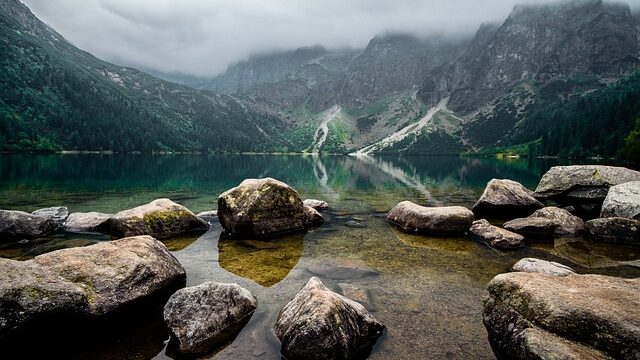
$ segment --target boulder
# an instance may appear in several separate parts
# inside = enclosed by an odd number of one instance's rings
[[[632,181],[640,181],[640,172],[621,167],[606,166],[598,165],[575,165],[573,166],[556,166],[551,168],[548,172],[543,175],[535,192],[536,198],[552,199],[561,203],[568,204],[584,202],[601,204],[607,195],[609,188],[613,186]]]
[[[183,286],[186,278],[185,270],[169,252],[163,244],[149,236],[141,236],[96,244],[89,246],[55,251],[38,256],[31,260],[23,261],[0,259],[0,340],[25,331],[60,328],[59,321],[65,321],[67,325],[74,320],[98,318],[107,315],[128,305],[156,294]]]
[[[533,192],[517,182],[509,180],[492,179],[487,185],[482,195],[472,209],[473,213],[479,216],[494,218],[515,218],[521,216],[527,216],[536,210],[545,206],[535,198]]]
[[[306,199],[303,201],[303,205],[306,206],[313,208],[318,211],[322,212],[328,209],[329,207],[328,203],[324,201],[313,199]]]
[[[637,220],[625,218],[613,217],[615,218],[603,218],[587,221],[585,227],[587,236],[595,241],[610,243],[640,245],[640,220]]]
[[[481,220],[474,221],[469,231],[469,233],[489,243],[492,247],[500,249],[513,249],[521,247],[524,245],[524,237],[520,235],[504,229],[491,225],[487,220],[483,219]]]
[[[49,208],[45,208],[36,210],[31,213],[35,215],[43,216],[51,218],[58,226],[58,227],[62,226],[69,216],[69,212],[67,207],[51,207]]]
[[[611,187],[603,203],[600,216],[601,218],[618,217],[640,220],[640,181],[633,181]]]
[[[536,217],[528,217],[526,218],[521,218],[512,220],[504,223],[503,227],[508,230],[527,237],[553,237],[553,236],[558,225],[555,221],[549,219]]]
[[[182,354],[203,354],[213,350],[235,336],[242,328],[250,318],[257,306],[257,299],[247,290],[236,284],[230,284],[207,282],[200,285],[179,290],[171,296],[164,308],[164,318],[171,334],[169,347]]]
[[[122,211],[112,216],[109,220],[109,226],[111,234],[115,236],[122,237],[141,235],[149,235],[161,239],[169,238],[182,234],[195,231],[200,231],[208,229],[209,224],[196,216],[195,214],[186,208],[168,199],[158,199],[147,204],[131,209]]]
[[[35,215],[20,211],[0,210],[0,238],[16,239],[45,237],[52,234],[57,229],[58,225],[51,217],[39,215]]]
[[[223,228],[228,234],[238,237],[265,237],[304,231],[304,214],[303,203],[296,191],[284,183],[270,178],[263,179],[246,179],[240,185],[221,194],[218,200],[218,217]]]
[[[209,223],[211,223],[218,220],[217,210],[212,210],[210,211],[206,211],[196,214],[196,216]]]
[[[406,232],[414,233],[454,235],[457,234],[464,234],[470,227],[474,218],[474,214],[466,208],[458,206],[442,207],[424,207],[408,201],[403,201],[395,206],[387,215],[387,220],[392,223],[397,225]]]
[[[341,359],[363,359],[367,357],[378,338],[382,335],[384,328],[362,305],[327,289],[318,278],[311,278],[295,297],[283,308],[278,317],[275,327],[275,333],[281,342],[281,353],[285,358],[293,360],[299,359],[318,360]]]
[[[72,233],[84,233],[107,232],[109,231],[109,220],[112,215],[103,213],[93,212],[84,213],[76,212],[69,215],[63,227],[64,231]]]
[[[318,227],[324,223],[324,217],[319,211],[312,207],[308,206],[304,206],[304,223],[306,228]]]
[[[491,345],[498,359],[638,359],[640,355],[640,313],[637,309],[640,304],[640,279],[626,279],[597,275],[582,275],[552,276],[545,274],[516,272],[498,275],[489,283],[485,297],[483,317]]]
[[[512,272],[517,272],[538,273],[556,276],[565,276],[575,274],[575,271],[569,267],[559,263],[532,258],[523,258],[516,263],[512,268]]]
[[[551,206],[536,211],[529,217],[534,218],[542,218],[551,220],[557,224],[554,233],[556,235],[574,235],[584,231],[584,221],[580,218],[571,214],[567,210]]]

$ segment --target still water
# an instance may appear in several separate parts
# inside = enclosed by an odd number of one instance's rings
[[[233,241],[221,237],[220,225],[216,223],[203,235],[166,240],[165,244],[186,268],[189,286],[208,281],[237,283],[251,291],[259,300],[258,310],[235,340],[212,357],[218,359],[280,359],[278,341],[271,331],[279,311],[311,276],[319,276],[327,286],[336,290],[349,285],[359,288],[374,316],[388,327],[374,349],[370,359],[494,359],[481,317],[484,286],[493,276],[506,271],[521,257],[536,257],[560,262],[573,267],[580,273],[597,273],[640,278],[640,270],[637,266],[640,252],[637,248],[598,244],[579,238],[532,241],[524,248],[510,252],[501,252],[467,238],[431,238],[400,233],[384,221],[385,214],[398,202],[407,199],[426,206],[455,205],[472,206],[491,178],[511,178],[532,189],[555,160],[507,160],[448,157],[350,157],[254,156],[32,155],[0,155],[0,208],[30,211],[43,207],[65,205],[72,212],[94,211],[111,213],[143,204],[160,197],[167,197],[197,212],[215,209],[218,195],[247,178],[272,177],[288,183],[304,197],[326,200],[331,206],[323,226],[306,234],[263,242],[251,240]],[[166,330],[159,319],[130,324],[126,339],[96,339],[95,344],[78,348],[77,357],[106,358],[165,359]],[[101,236],[59,235],[26,243],[0,244],[0,257],[27,259],[44,252],[108,240]]]

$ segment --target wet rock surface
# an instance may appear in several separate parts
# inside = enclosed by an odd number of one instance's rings
[[[0,210],[0,237],[11,240],[18,240],[24,238],[31,238],[44,237],[50,235],[60,226],[49,216],[35,215],[26,212],[6,210]]]
[[[346,283],[338,283],[337,287],[340,293],[345,297],[349,299],[357,302],[364,306],[368,311],[373,312],[377,311],[373,305],[371,295],[368,290],[362,288],[352,284]]]
[[[282,310],[279,315],[274,330],[276,335],[282,343],[281,348],[282,355],[290,360],[301,359],[319,360],[340,359],[361,359],[367,357],[378,338],[382,335],[384,328],[362,305],[333,292],[326,288],[318,278],[311,278],[307,283]]]
[[[493,247],[500,249],[515,249],[524,246],[524,237],[513,232],[491,225],[487,220],[483,219],[473,222],[469,232],[474,237],[479,238],[487,242]]]
[[[481,197],[472,208],[473,213],[479,216],[484,217],[514,218],[520,216],[528,216],[534,211],[543,207],[544,205],[534,197],[534,193],[519,183],[511,180],[506,179],[502,180],[498,179],[492,179],[487,185]]]
[[[565,265],[555,262],[547,261],[539,259],[531,258],[523,258],[514,265],[511,270],[515,272],[538,273],[556,276],[565,276],[575,274],[575,271],[571,268]]]
[[[303,202],[296,191],[284,183],[270,178],[263,179],[246,179],[240,185],[221,194],[218,200],[218,216],[221,224],[227,233],[233,236],[266,237],[288,233],[305,231]]]
[[[217,347],[232,339],[244,326],[257,306],[257,299],[247,290],[236,284],[206,282],[200,285],[179,290],[171,296],[164,309],[164,319],[170,330],[171,336],[169,351],[174,351],[179,354],[203,354],[213,351]]]
[[[600,217],[604,218],[619,217],[640,220],[640,181],[635,181],[614,186],[610,188],[602,206]]]
[[[96,212],[83,213],[77,212],[75,213],[71,213],[63,226],[64,231],[72,233],[83,233],[106,232],[110,231],[108,222],[112,215],[113,214],[108,214]]]
[[[36,210],[31,213],[34,215],[43,216],[51,218],[58,226],[58,227],[62,226],[69,216],[69,212],[67,207],[51,207],[49,208],[45,208]]]
[[[612,218],[606,218],[594,219],[586,222],[585,226],[586,232],[588,237],[596,241],[608,243],[623,244],[640,245],[640,220],[629,219],[627,218],[614,217]]]
[[[403,201],[395,206],[387,215],[387,220],[403,229],[404,231],[414,233],[453,235],[458,234],[464,234],[470,227],[474,218],[474,214],[466,208],[460,206],[440,207],[424,207],[408,201]]]

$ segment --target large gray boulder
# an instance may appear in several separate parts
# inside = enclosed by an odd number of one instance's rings
[[[633,181],[611,187],[603,203],[600,216],[601,218],[618,217],[640,220],[640,181]]]
[[[283,308],[278,317],[275,327],[275,333],[281,342],[281,352],[284,357],[291,360],[306,359],[306,360],[363,359],[367,357],[372,347],[383,332],[385,326],[380,323],[360,304],[334,292],[325,287],[319,279],[314,277],[310,279],[295,297]]]
[[[640,220],[629,219],[627,218],[613,217],[615,218],[606,218],[594,219],[586,222],[585,228],[588,237],[596,241],[608,243],[621,244],[640,245]]]
[[[487,185],[482,195],[472,209],[473,213],[480,217],[497,218],[515,218],[521,216],[527,216],[536,210],[542,208],[544,205],[534,197],[534,193],[519,183],[511,180],[506,179],[502,180],[498,179],[492,179]]]
[[[201,354],[209,352],[221,345],[237,334],[247,322],[257,307],[257,299],[247,290],[236,284],[230,284],[207,282],[200,285],[179,290],[171,296],[164,308],[164,319],[171,333],[170,348],[182,354]]]
[[[17,239],[45,237],[52,234],[58,227],[58,225],[51,217],[39,215],[35,215],[20,211],[0,210],[0,239]]]
[[[606,166],[600,165],[576,165],[572,166],[560,166],[552,167],[541,179],[535,193],[538,198],[549,198],[565,204],[579,203],[584,202],[601,204],[607,195],[609,188],[613,186],[632,181],[640,181],[640,172],[621,167]]]
[[[49,208],[45,208],[36,210],[31,213],[35,215],[43,216],[51,218],[58,226],[58,227],[62,226],[69,216],[69,212],[67,207],[51,207]]]
[[[90,246],[60,250],[41,255],[27,261],[0,259],[0,340],[21,332],[41,327],[50,328],[59,327],[59,323],[50,323],[55,319],[69,323],[78,318],[89,319],[103,317],[125,306],[159,293],[184,285],[186,277],[185,270],[162,243],[148,236],[141,236],[96,244]]]
[[[584,221],[578,217],[573,215],[566,210],[556,207],[546,207],[536,211],[528,217],[511,220],[503,225],[505,229],[512,231],[525,236],[538,237],[547,237],[573,235],[578,234],[584,230]]]
[[[508,250],[518,248],[524,246],[524,237],[516,233],[491,225],[485,218],[480,220],[474,221],[469,231],[470,234],[485,241],[495,248]]]
[[[64,231],[72,233],[82,233],[109,232],[109,219],[111,218],[112,214],[93,212],[84,213],[76,212],[69,215],[63,226]]]
[[[565,276],[575,274],[575,271],[571,268],[565,265],[555,262],[547,261],[539,259],[531,258],[523,258],[513,265],[512,270],[514,272],[540,273],[549,275],[558,276]]]
[[[387,215],[387,221],[397,225],[406,232],[413,233],[453,235],[466,233],[472,224],[475,214],[466,208],[460,206],[440,207],[424,207],[408,201],[403,201],[395,206]]]
[[[122,211],[112,216],[109,220],[109,226],[111,234],[115,236],[122,237],[141,235],[149,235],[159,239],[165,239],[189,232],[205,230],[209,228],[209,224],[205,221],[199,218],[187,208],[168,199],[157,199],[147,204],[131,209]]]
[[[303,204],[297,192],[286,184],[271,178],[263,179],[246,179],[240,185],[225,192],[218,197],[218,217],[223,228],[228,234],[238,237],[265,237],[304,231],[305,227],[304,222],[305,218]]]
[[[584,275],[552,276],[546,274],[515,272],[496,276],[489,284],[484,302],[484,323],[488,331],[490,342],[497,359],[639,359],[640,353],[640,279],[626,279],[597,275]]]

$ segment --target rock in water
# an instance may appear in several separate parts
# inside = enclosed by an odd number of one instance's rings
[[[31,214],[19,211],[0,210],[0,237],[12,239],[31,238],[44,237],[50,235],[57,229],[58,225],[51,217]]]
[[[503,225],[505,229],[527,237],[553,237],[558,224],[552,220],[544,218],[536,218],[528,217],[526,218],[521,218],[512,220],[507,222]]]
[[[561,277],[535,273],[516,272],[498,275],[489,283],[484,303],[484,323],[488,331],[491,345],[498,359],[638,359],[640,352],[640,279],[626,279],[597,275],[570,275]]]
[[[556,207],[546,207],[536,211],[529,218],[542,218],[551,220],[558,225],[557,226],[554,231],[554,235],[574,235],[584,231],[584,221],[578,217],[573,215],[566,210]]]
[[[491,225],[487,220],[483,219],[482,220],[474,221],[469,231],[473,235],[486,241],[493,247],[500,249],[513,249],[521,247],[524,245],[524,237],[520,235],[504,229]]]
[[[584,202],[601,204],[607,195],[609,188],[613,186],[632,181],[640,181],[640,172],[621,167],[606,166],[598,165],[576,165],[572,166],[555,166],[545,173],[540,181],[535,193],[537,198],[549,198],[565,204],[577,203]]]
[[[556,276],[565,276],[575,274],[575,271],[571,268],[562,264],[533,258],[523,258],[516,263],[512,268],[513,272],[539,273]]]
[[[242,328],[250,318],[253,312],[257,307],[257,299],[247,290],[236,284],[230,284],[207,282],[200,285],[179,290],[171,296],[164,309],[164,319],[171,332],[170,348],[174,348],[178,353],[191,354],[200,354],[209,352],[233,338]]]
[[[470,227],[474,218],[474,213],[463,207],[458,206],[444,207],[423,207],[409,201],[403,201],[395,206],[387,215],[388,221],[397,225],[407,232],[414,233],[453,235],[458,234],[464,234]]]
[[[295,297],[283,308],[278,317],[275,327],[275,333],[282,343],[281,348],[282,355],[288,359],[293,360],[303,359],[307,360],[360,359],[366,358],[370,352],[372,347],[383,332],[385,326],[380,323],[360,304],[331,291],[325,287],[319,279],[314,277],[310,279]]]
[[[202,219],[207,222],[211,223],[218,220],[217,210],[212,210],[210,211],[206,211],[198,213],[196,216]]]
[[[601,212],[600,218],[619,217],[640,220],[640,181],[635,181],[613,186],[611,187],[604,201]]]
[[[158,199],[147,204],[131,209],[122,211],[114,215],[109,219],[110,229],[111,233],[116,236],[123,237],[139,235],[149,235],[161,239],[169,238],[185,233],[195,231],[200,231],[208,229],[209,224],[199,218],[192,212],[186,208],[168,199]]]
[[[612,243],[636,245],[640,245],[640,220],[637,220],[625,218],[615,218],[607,218],[595,219],[588,221],[585,225],[587,236],[596,241],[608,243]]]
[[[48,217],[52,219],[58,226],[58,227],[62,226],[67,219],[69,215],[68,208],[66,207],[52,207],[48,208],[40,209],[32,212],[33,215],[38,215]]]
[[[218,200],[218,216],[221,224],[225,231],[233,236],[262,237],[273,236],[288,233],[305,231],[303,202],[296,191],[284,183],[270,178],[263,179],[246,179],[240,185],[221,194]]]
[[[84,233],[105,232],[109,232],[109,220],[112,215],[97,212],[81,213],[77,212],[69,215],[63,227],[64,231],[72,233]]]
[[[472,210],[478,216],[498,218],[515,218],[521,216],[527,216],[536,210],[542,208],[544,205],[533,197],[534,193],[519,183],[511,180],[492,179],[488,184],[480,198],[474,206]]]
[[[317,210],[321,212],[327,210],[329,207],[328,203],[324,201],[313,199],[307,199],[303,201],[303,206],[308,206]]]
[[[148,236],[139,236],[83,247],[60,250],[38,256],[32,260],[20,261],[0,259],[0,341],[25,331],[60,328],[59,320],[69,324],[80,318],[90,319],[104,316],[144,298],[184,285],[186,277],[185,270],[162,243]]]
[[[305,227],[309,228],[321,226],[324,222],[324,217],[319,211],[312,207],[308,206],[304,206],[304,215],[305,215],[304,219]]]

